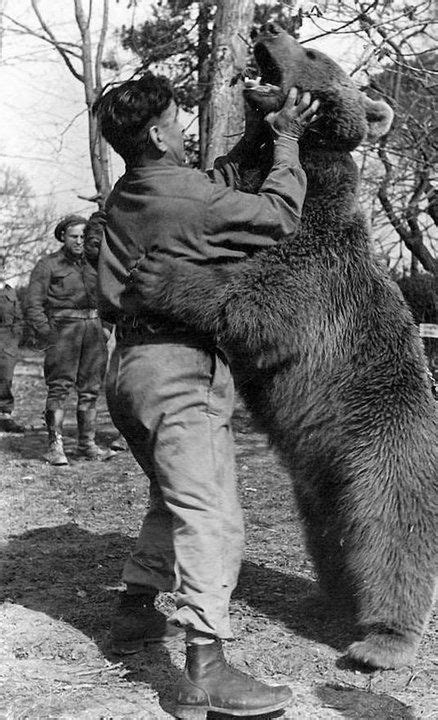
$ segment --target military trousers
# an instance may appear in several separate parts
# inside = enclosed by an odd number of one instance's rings
[[[150,502],[135,549],[124,565],[123,580],[128,584],[153,587],[159,590],[175,592],[176,610],[169,620],[182,626],[223,638],[232,637],[229,615],[230,596],[236,585],[242,557],[244,538],[243,519],[237,490],[231,420],[234,398],[234,385],[226,358],[218,351],[180,343],[156,341],[132,346],[117,345],[111,358],[107,381],[107,402],[113,422],[126,439],[135,458],[149,478]]]
[[[95,407],[98,395],[103,383],[107,358],[106,344],[102,329],[101,321],[97,319],[52,319],[51,323],[53,330],[48,346],[45,351],[44,374],[48,391],[45,409],[54,410],[63,406],[71,389],[75,387],[78,397],[77,405],[79,410],[87,410]]]

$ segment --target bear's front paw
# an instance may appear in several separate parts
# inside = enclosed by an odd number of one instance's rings
[[[415,633],[407,633],[403,635],[383,632],[381,633],[371,633],[363,640],[352,643],[348,648],[347,653],[347,657],[359,664],[374,668],[389,669],[394,669],[413,664],[419,640]]]

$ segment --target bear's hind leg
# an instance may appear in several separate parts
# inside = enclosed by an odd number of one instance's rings
[[[314,452],[311,459],[298,475],[296,464],[294,486],[295,496],[303,524],[307,550],[313,562],[319,585],[329,604],[335,609],[337,614],[354,615],[356,610],[352,583],[346,565],[342,514],[338,506],[338,500],[334,480],[334,472],[326,458],[321,459]]]
[[[328,602],[329,606],[335,610],[337,615],[354,615],[355,607],[351,583],[346,574],[344,558],[342,548],[342,543],[336,530],[336,518],[331,529],[329,522],[318,525],[314,516],[307,513],[307,517],[303,518],[305,531],[307,551],[312,558],[319,585]]]
[[[383,517],[372,521],[370,517],[352,533],[348,561],[350,569],[356,579],[357,623],[364,637],[350,645],[346,655],[355,662],[374,668],[390,669],[413,664],[433,604],[436,568],[434,559],[433,542],[429,545],[429,538],[433,541],[434,531],[427,518],[427,512],[421,513],[417,507],[418,519],[410,526],[401,519],[400,504],[391,506],[389,502],[384,507]]]
[[[300,474],[300,482],[295,484],[295,491],[304,523],[308,548],[313,560],[321,586],[342,612],[350,607],[363,636],[348,647],[347,656],[356,663],[375,668],[389,669],[413,664],[433,603],[436,568],[436,531],[433,493],[428,496],[427,482],[421,483],[423,494],[413,492],[414,473],[404,475],[399,471],[394,478],[382,463],[377,470],[350,475],[341,462],[330,468],[330,462],[317,461],[308,471]]]

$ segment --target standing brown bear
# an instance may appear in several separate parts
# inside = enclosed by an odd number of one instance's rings
[[[223,266],[197,267],[172,258],[154,255],[140,262],[133,281],[147,308],[159,309],[205,332],[212,333],[232,357],[239,390],[258,425],[266,431],[290,474],[304,526],[307,543],[322,587],[333,598],[349,604],[365,637],[348,648],[350,658],[373,667],[389,668],[412,662],[432,608],[437,568],[438,493],[436,440],[437,416],[421,342],[410,313],[398,291],[373,259],[369,228],[358,206],[359,173],[350,153],[363,139],[374,139],[388,131],[393,115],[386,103],[370,101],[334,61],[318,51],[306,49],[279,28],[271,24],[261,31],[254,49],[263,84],[246,91],[248,100],[266,111],[280,108],[291,85],[321,100],[320,115],[300,140],[300,158],[307,175],[308,187],[300,232],[246,261]],[[255,176],[249,159],[239,170],[245,184]]]

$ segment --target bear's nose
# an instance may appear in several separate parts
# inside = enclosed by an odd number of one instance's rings
[[[278,35],[281,31],[281,29],[279,25],[278,25],[274,22],[269,22],[262,26],[260,31],[264,34]]]

